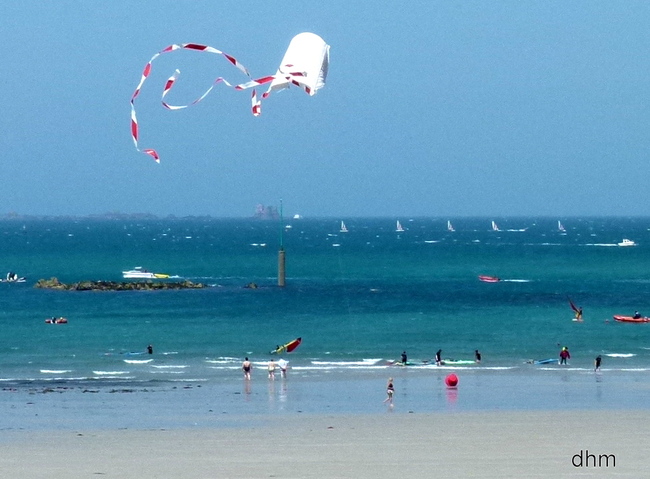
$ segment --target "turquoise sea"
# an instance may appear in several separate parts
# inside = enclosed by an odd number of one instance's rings
[[[650,324],[618,324],[611,319],[614,314],[650,313],[650,218],[560,218],[567,232],[559,231],[557,218],[450,218],[456,231],[447,231],[447,218],[402,218],[273,219],[269,220],[196,218],[142,219],[8,219],[0,221],[0,268],[27,277],[26,283],[0,283],[0,385],[5,389],[56,386],[82,387],[172,387],[187,384],[221,385],[238,389],[242,385],[241,363],[246,355],[255,363],[254,377],[265,378],[265,367],[275,346],[301,336],[302,344],[288,356],[291,380],[327,381],[331,379],[376,378],[382,385],[389,374],[405,380],[453,372],[480,382],[490,374],[506,384],[511,374],[545,383],[561,372],[563,380],[592,375],[594,357],[603,356],[603,374],[639,385],[650,379]],[[64,282],[88,280],[122,280],[121,272],[138,266],[210,285],[201,290],[121,292],[81,292],[35,289],[37,279],[55,277]],[[471,360],[478,348],[484,360],[479,364],[437,366],[430,361],[440,348],[444,359]],[[568,366],[527,364],[526,360],[557,358],[562,345],[569,347],[572,356]],[[286,251],[286,288],[277,287],[278,248],[281,240]],[[568,298],[584,308],[584,322],[574,322]],[[390,365],[404,349],[414,365],[405,368]],[[45,325],[46,317],[68,317],[68,325]],[[498,276],[502,281],[489,284],[478,280],[479,275]],[[634,247],[617,246],[625,237],[637,243]],[[340,220],[344,220],[349,232],[340,233]],[[154,354],[145,354],[146,345],[153,344]],[[395,231],[398,219],[406,231]],[[494,219],[501,231],[490,229]],[[257,290],[243,287],[254,281]]]

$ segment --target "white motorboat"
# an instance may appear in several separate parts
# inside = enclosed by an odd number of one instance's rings
[[[623,239],[621,242],[617,243],[618,245],[623,247],[626,246],[636,246],[636,243],[633,241],[629,239]]]
[[[162,273],[154,273],[147,270],[141,267],[136,267],[132,270],[122,272],[123,278],[128,279],[162,279],[169,278],[170,275]]]

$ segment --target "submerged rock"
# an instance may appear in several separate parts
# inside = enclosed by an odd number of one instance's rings
[[[83,281],[75,283],[62,283],[55,277],[48,279],[41,279],[34,285],[37,288],[74,291],[118,291],[151,290],[199,289],[208,287],[202,283],[194,283],[188,280],[177,282],[153,281],[149,280],[143,281],[124,282],[104,281]]]

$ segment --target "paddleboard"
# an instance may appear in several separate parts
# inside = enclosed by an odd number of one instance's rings
[[[558,362],[558,360],[554,358],[548,358],[550,359],[537,360],[533,361],[533,364],[547,364],[551,363]]]

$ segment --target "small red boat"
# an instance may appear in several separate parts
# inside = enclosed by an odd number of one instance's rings
[[[620,322],[641,323],[645,323],[650,322],[650,317],[640,317],[636,318],[632,316],[613,315],[613,319],[616,321]]]
[[[493,283],[501,281],[500,278],[496,277],[483,275],[479,275],[478,278],[481,281],[486,282]]]

